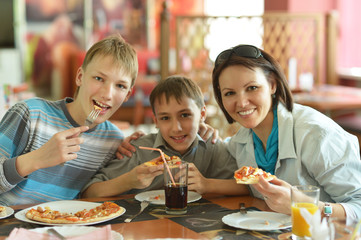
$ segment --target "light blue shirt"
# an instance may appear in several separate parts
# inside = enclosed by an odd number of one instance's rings
[[[83,133],[82,137],[84,140],[79,151],[77,153],[77,158],[66,162],[64,166],[55,166],[37,170],[25,177],[19,175],[16,168],[16,158],[20,155],[35,151],[45,144],[54,134],[79,126],[71,116],[67,109],[66,104],[73,101],[70,97],[59,101],[50,101],[38,98],[34,98],[16,104],[8,111],[0,123],[0,205],[11,205],[35,203],[42,202],[73,199],[78,197],[80,191],[86,183],[90,181],[91,177],[110,160],[114,159],[117,148],[124,137],[122,132],[113,124],[108,121],[106,121]]]
[[[330,118],[311,108],[297,104],[295,104],[292,112],[289,112],[281,102],[278,106],[279,146],[279,154],[275,168],[275,174],[278,178],[288,182],[292,185],[312,185],[320,187],[320,200],[326,202],[334,202],[341,203],[345,209],[348,220],[354,218],[361,219],[361,166],[359,145],[356,137],[346,132]],[[229,140],[228,149],[237,161],[238,167],[245,166],[249,166],[258,167],[255,158],[252,134],[251,130],[243,127]],[[251,187],[253,195],[260,198],[262,197],[256,190]]]

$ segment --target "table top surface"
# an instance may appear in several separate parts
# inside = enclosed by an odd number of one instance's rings
[[[126,239],[144,239],[167,238],[208,239],[240,239],[270,239],[287,239],[291,234],[289,229],[270,231],[264,231],[260,232],[240,229],[229,226],[222,222],[222,217],[232,213],[238,212],[239,207],[239,203],[243,202],[248,210],[263,211],[271,211],[263,200],[247,196],[223,196],[211,194],[202,196],[202,199],[188,204],[188,212],[183,215],[166,215],[163,205],[149,205],[142,214],[129,223],[123,223],[126,218],[135,214],[139,211],[140,203],[134,199],[134,195],[126,195],[118,197],[106,198],[81,199],[81,200],[95,202],[113,201],[127,210],[122,216],[110,221],[96,224],[91,226],[100,227],[110,224],[113,231],[119,232]],[[47,227],[43,225],[23,222],[12,216],[4,219],[0,219],[0,240],[5,239],[14,227],[31,229],[43,227]],[[17,205],[12,207],[16,212],[34,205]]]
[[[296,92],[293,94],[295,102],[300,104],[309,106],[318,110],[322,112],[338,110],[348,110],[361,108],[361,88],[343,86],[335,85],[321,85],[319,86],[315,86],[312,91],[306,92]]]

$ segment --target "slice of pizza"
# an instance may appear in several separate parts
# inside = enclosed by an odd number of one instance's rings
[[[270,173],[266,172],[259,168],[254,168],[250,166],[244,166],[236,171],[235,170],[234,177],[236,180],[237,184],[253,184],[258,183],[260,175],[261,176],[263,176],[263,178],[267,181],[271,181],[271,180],[276,178],[276,176],[275,176]]]
[[[182,160],[177,156],[174,156],[170,157],[166,154],[164,154],[165,159],[168,164],[176,164]],[[163,165],[164,162],[163,161],[161,158],[157,158],[159,159],[149,161],[144,164],[147,166],[152,166]]]
[[[29,219],[34,220],[39,222],[43,222],[53,224],[72,224],[87,223],[96,222],[104,220],[113,218],[120,215],[124,213],[124,209],[118,205],[112,202],[104,202],[104,203],[94,208],[88,210],[86,209],[79,211],[74,214],[62,212],[46,207],[42,208],[42,207],[33,208],[26,212],[25,216]]]
[[[6,208],[4,206],[0,206],[0,216],[4,216],[6,213]]]

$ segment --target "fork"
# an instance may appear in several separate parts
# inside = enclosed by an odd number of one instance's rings
[[[88,116],[85,121],[85,126],[89,126],[93,124],[93,123],[96,119],[100,113],[101,111],[101,109],[93,109]]]
[[[144,211],[144,209],[148,206],[150,202],[145,200],[143,200],[140,205],[141,207],[139,212],[135,215],[126,219],[125,220],[124,222],[128,223],[130,222]]]
[[[94,108],[90,113],[87,118],[86,117],[85,124],[83,125],[87,126],[91,126],[94,122],[100,113],[101,111],[102,110],[98,108],[96,109]],[[63,166],[65,165],[65,162],[62,163],[58,165]],[[80,132],[79,137],[83,134],[81,133]]]

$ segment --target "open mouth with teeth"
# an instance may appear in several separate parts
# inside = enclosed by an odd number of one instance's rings
[[[106,111],[106,110],[110,109],[110,107],[99,102],[95,100],[93,100],[93,103],[95,107],[97,107],[101,108],[102,111]]]
[[[245,116],[250,114],[254,112],[256,110],[254,109],[249,109],[251,110],[243,111],[239,111],[238,114],[242,116]]]

